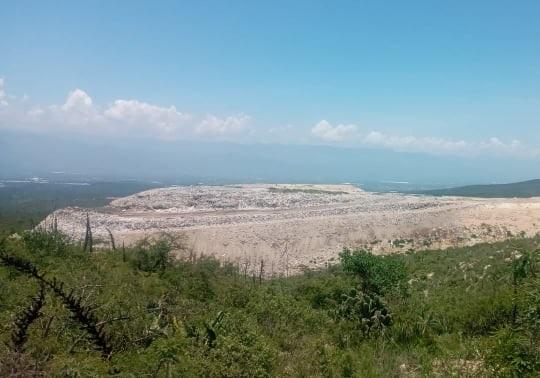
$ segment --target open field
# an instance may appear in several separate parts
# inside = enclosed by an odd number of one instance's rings
[[[511,235],[535,235],[540,229],[540,198],[518,199],[493,199],[417,196],[392,193],[381,194],[365,192],[351,185],[278,185],[255,184],[230,186],[192,186],[154,189],[114,200],[107,206],[90,210],[73,207],[58,210],[44,220],[41,225],[51,225],[56,216],[59,229],[78,241],[84,237],[87,212],[89,216],[94,237],[103,244],[109,244],[108,228],[118,244],[131,245],[138,240],[164,233],[181,236],[191,251],[198,255],[214,256],[254,271],[263,259],[267,273],[295,273],[306,267],[321,267],[334,261],[343,247],[357,248],[366,247],[377,253],[385,253],[472,245],[481,242],[502,240]]]

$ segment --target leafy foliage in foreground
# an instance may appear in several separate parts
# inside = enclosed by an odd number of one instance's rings
[[[366,251],[343,251],[340,264],[323,271],[309,271],[297,276],[259,281],[211,258],[183,261],[170,259],[171,251],[180,247],[169,239],[141,243],[131,248],[89,253],[57,233],[27,232],[20,239],[3,242],[0,254],[0,374],[67,376],[207,376],[212,377],[325,376],[536,376],[540,366],[540,305],[540,279],[537,275],[538,238],[464,248],[389,256],[375,256]]]

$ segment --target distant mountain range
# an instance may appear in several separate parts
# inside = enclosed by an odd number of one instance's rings
[[[441,196],[455,196],[474,197],[497,198],[505,198],[520,197],[522,198],[540,196],[540,179],[536,179],[532,180],[505,184],[475,185],[463,186],[459,187],[443,189],[428,190],[417,192],[415,193]]]
[[[340,148],[328,146],[300,145],[218,143],[185,141],[149,140],[135,138],[101,138],[71,134],[49,135],[0,130],[0,179],[20,179],[36,177],[60,180],[70,180],[113,181],[131,179],[186,184],[202,182],[209,183],[267,182],[296,183],[356,183],[369,190],[367,184],[375,182],[385,184],[370,189],[376,191],[387,191],[425,190],[484,182],[515,182],[539,176],[538,160],[488,156],[462,157],[400,152],[380,149],[358,148]]]

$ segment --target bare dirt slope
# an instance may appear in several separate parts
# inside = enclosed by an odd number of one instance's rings
[[[108,206],[98,209],[67,208],[55,211],[42,224],[52,224],[52,217],[56,216],[59,229],[77,240],[84,238],[86,217],[89,213],[94,236],[106,244],[109,238],[107,228],[113,233],[117,243],[131,244],[141,239],[165,232],[184,236],[190,248],[198,255],[212,255],[238,264],[248,270],[255,270],[263,259],[267,274],[278,273],[291,274],[305,267],[319,267],[335,260],[343,247],[367,247],[378,253],[392,253],[411,249],[442,248],[458,245],[470,245],[478,242],[500,240],[519,233],[533,235],[540,231],[540,198],[522,199],[492,199],[416,196],[391,193],[387,194],[368,193],[349,185],[255,185],[171,187],[150,190],[112,201]]]

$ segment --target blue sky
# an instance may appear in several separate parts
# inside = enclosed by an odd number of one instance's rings
[[[0,91],[0,127],[45,132],[121,133],[149,138],[229,140],[245,143],[272,142],[300,144],[325,144],[447,154],[503,154],[535,159],[540,157],[540,2],[536,1],[319,1],[173,1],[169,2],[111,1],[4,1],[0,13],[0,77],[4,78]]]

